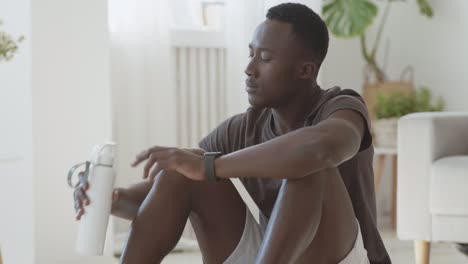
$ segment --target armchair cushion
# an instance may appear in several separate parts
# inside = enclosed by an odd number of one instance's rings
[[[430,186],[430,213],[439,215],[468,216],[468,155],[464,156],[449,156],[437,160],[431,165]]]

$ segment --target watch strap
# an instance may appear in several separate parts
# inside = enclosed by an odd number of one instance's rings
[[[220,152],[206,152],[205,151],[204,156],[205,176],[208,181],[217,181],[221,180],[217,177],[216,178],[215,166],[215,162],[214,162],[216,158],[222,155],[222,153]]]

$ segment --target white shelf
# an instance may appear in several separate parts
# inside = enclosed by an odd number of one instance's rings
[[[171,30],[170,35],[170,39],[172,47],[190,47],[213,48],[226,48],[226,43],[224,31],[220,29],[208,28],[175,28]]]

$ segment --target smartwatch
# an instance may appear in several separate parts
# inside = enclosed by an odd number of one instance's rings
[[[205,151],[204,156],[205,176],[208,181],[218,181],[221,179],[217,177],[216,178],[215,168],[215,164],[214,160],[218,157],[222,155],[222,153],[220,152],[206,152]]]

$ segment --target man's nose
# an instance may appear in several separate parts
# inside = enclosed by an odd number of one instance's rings
[[[254,61],[252,58],[247,65],[244,71],[246,75],[250,77],[255,76],[256,76],[256,71],[253,63]]]

